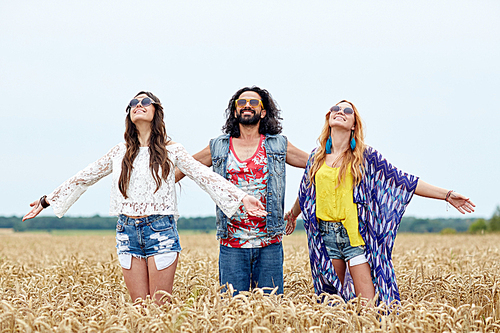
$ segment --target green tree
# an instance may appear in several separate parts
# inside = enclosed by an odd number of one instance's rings
[[[440,231],[440,234],[445,235],[456,234],[457,232],[455,228],[445,228]]]
[[[488,229],[487,223],[485,219],[481,218],[480,218],[476,220],[469,226],[468,232],[474,234],[478,233],[482,233]]]
[[[492,217],[489,221],[489,229],[492,231],[500,231],[500,206],[497,206],[495,212]]]

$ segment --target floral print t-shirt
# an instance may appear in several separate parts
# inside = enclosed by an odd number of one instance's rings
[[[268,178],[268,174],[267,157],[264,144],[265,135],[261,135],[260,141],[257,149],[253,156],[244,161],[239,160],[233,148],[232,137],[230,139],[230,148],[227,161],[227,170],[228,180],[246,193],[255,197],[266,207],[266,193]],[[265,217],[257,217],[248,215],[242,203],[237,211],[228,221],[228,238],[220,239],[221,245],[234,248],[260,248],[282,241],[282,234],[271,238],[267,234],[266,221]]]

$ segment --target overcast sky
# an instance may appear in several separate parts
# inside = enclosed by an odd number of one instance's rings
[[[56,1],[0,1],[0,84],[1,110],[0,137],[4,143],[0,173],[0,216],[23,215],[29,210],[29,203],[52,190],[65,180],[101,156],[123,139],[125,108],[129,100],[140,90],[150,90],[160,98],[165,107],[167,131],[173,140],[182,143],[192,155],[207,146],[209,139],[220,135],[227,103],[234,92],[244,86],[257,85],[270,91],[282,109],[284,134],[296,146],[308,152],[314,149],[327,109],[342,99],[351,100],[362,114],[366,130],[366,141],[398,168],[418,176],[429,183],[465,194],[477,204],[477,210],[471,217],[490,217],[500,202],[499,188],[500,100],[500,2],[496,1],[255,1]],[[108,215],[111,178],[107,177],[87,191],[67,214],[73,216]],[[190,179],[182,180],[179,207],[181,216],[214,216],[214,203]],[[456,217],[461,215],[442,201],[414,197],[405,216],[428,217]],[[302,170],[288,167],[286,205],[288,210],[296,197]],[[53,215],[52,208],[43,213]]]

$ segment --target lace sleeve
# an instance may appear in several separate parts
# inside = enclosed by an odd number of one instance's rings
[[[209,168],[197,161],[190,155],[187,152],[183,146],[179,144],[171,146],[176,158],[176,166],[206,192],[207,192],[220,209],[228,216],[232,216],[241,204],[241,201],[247,194],[221,176],[215,173]]]
[[[108,153],[82,170],[55,189],[51,194],[47,196],[47,199],[53,208],[55,215],[61,218],[67,211],[89,187],[112,172],[112,160],[120,149],[120,144],[111,149]]]

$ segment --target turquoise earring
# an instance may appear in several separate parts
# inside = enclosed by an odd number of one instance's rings
[[[351,133],[351,137],[350,144],[351,150],[354,150],[356,146],[356,142],[354,136],[354,130],[352,130]]]
[[[332,140],[330,135],[326,143],[325,150],[326,154],[331,154]]]

